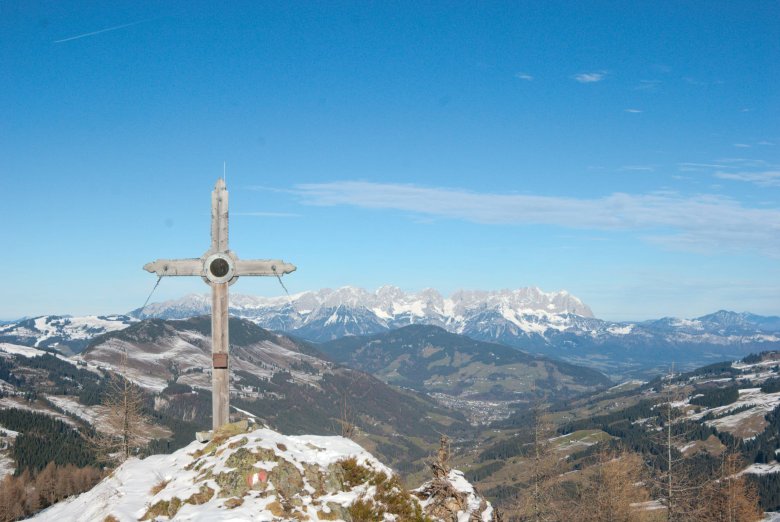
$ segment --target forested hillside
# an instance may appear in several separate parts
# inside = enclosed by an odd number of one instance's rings
[[[739,488],[739,497],[754,501],[763,510],[780,510],[778,453],[780,449],[780,394],[776,388],[776,380],[780,371],[780,354],[769,352],[735,363],[720,363],[682,374],[671,374],[647,383],[631,383],[603,392],[556,404],[539,401],[533,408],[519,410],[509,418],[493,424],[494,431],[483,439],[478,450],[462,449],[474,463],[466,473],[499,505],[519,517],[528,507],[529,495],[538,488],[544,489],[545,503],[555,507],[551,520],[563,520],[580,498],[575,492],[594,487],[591,482],[600,476],[596,471],[615,459],[624,463],[623,480],[641,480],[644,487],[627,495],[635,503],[646,502],[649,520],[654,506],[664,510],[676,505],[678,520],[721,520],[711,506],[721,509],[726,496],[737,493],[723,490],[726,486]],[[740,506],[743,513],[732,520],[753,520],[749,503]]]

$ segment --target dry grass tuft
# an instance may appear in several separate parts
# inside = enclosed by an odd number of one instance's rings
[[[150,491],[151,495],[155,495],[161,491],[167,486],[170,481],[169,480],[165,480],[163,479],[152,487]]]

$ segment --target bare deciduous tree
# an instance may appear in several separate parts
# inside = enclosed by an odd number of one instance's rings
[[[666,522],[692,522],[702,520],[705,504],[702,500],[702,494],[708,478],[698,475],[691,465],[685,454],[679,450],[687,443],[686,432],[683,428],[684,414],[676,405],[678,392],[672,383],[673,369],[667,377],[668,383],[665,403],[659,405],[659,428],[656,439],[661,451],[657,458],[653,482],[656,497],[666,509]]]
[[[586,469],[583,474],[583,478],[572,513],[573,519],[583,522],[638,522],[647,519],[647,513],[640,510],[638,505],[649,499],[649,494],[644,484],[646,471],[643,460],[638,454],[626,452],[616,452],[605,449],[598,453],[596,463]]]
[[[341,426],[341,435],[346,438],[353,439],[356,432],[356,426],[354,422],[354,413],[348,402],[347,393],[344,392],[342,400],[339,422]]]
[[[143,447],[147,440],[144,432],[148,422],[143,413],[143,395],[140,388],[122,375],[126,373],[127,363],[127,353],[123,352],[120,366],[122,374],[112,373],[109,380],[108,389],[103,399],[102,403],[106,410],[106,416],[102,420],[90,442],[102,462],[120,464],[139,451]]]
[[[101,471],[94,467],[78,468],[70,464],[63,466],[57,466],[54,462],[50,463],[34,477],[26,468],[19,476],[7,475],[0,481],[0,522],[10,522],[33,514],[48,506],[72,495],[91,489],[102,477]]]
[[[758,504],[758,494],[754,485],[748,482],[745,476],[741,473],[744,463],[738,454],[733,452],[727,452],[722,456],[720,472],[717,478],[709,483],[702,497],[705,501],[706,508],[704,514],[705,519],[714,522],[754,522],[764,518]]]
[[[532,408],[530,471],[529,486],[520,498],[518,509],[520,513],[521,520],[532,522],[549,522],[561,520],[561,510],[559,484],[557,479],[561,471],[559,467],[559,459],[551,440],[555,434],[554,427],[541,403],[537,401]]]

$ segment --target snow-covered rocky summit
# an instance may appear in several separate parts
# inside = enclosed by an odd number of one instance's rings
[[[290,520],[362,522],[386,521],[493,522],[493,510],[460,475],[455,475],[456,489],[465,491],[465,509],[448,520],[423,511],[430,502],[418,491],[413,495],[403,488],[397,475],[352,440],[335,436],[285,436],[265,428],[254,429],[242,422],[224,426],[208,444],[194,442],[170,455],[156,455],[140,460],[131,458],[90,491],[57,504],[32,518],[39,521],[94,520],[136,521],[140,520],[203,521],[252,520],[269,522]]]

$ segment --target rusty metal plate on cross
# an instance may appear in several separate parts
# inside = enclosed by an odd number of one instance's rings
[[[213,361],[213,368],[218,369],[226,369],[228,366],[228,354],[224,353],[215,353],[212,355]]]

